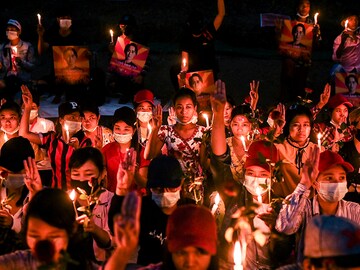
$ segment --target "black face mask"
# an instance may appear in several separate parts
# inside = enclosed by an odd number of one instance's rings
[[[77,187],[81,188],[81,189],[85,190],[86,194],[89,195],[91,194],[91,190],[93,194],[99,187],[103,186],[104,180],[101,180],[99,185],[99,183],[98,178],[92,178],[91,180],[92,188],[89,184],[89,181],[86,180],[86,181],[75,180],[71,179],[71,184],[72,188],[77,189]]]

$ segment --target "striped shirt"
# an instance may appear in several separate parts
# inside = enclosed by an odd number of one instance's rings
[[[47,149],[49,158],[50,158],[52,171],[52,182],[51,186],[54,188],[58,188],[66,190],[71,188],[70,181],[70,171],[68,166],[70,158],[72,154],[75,150],[75,148],[67,144],[63,139],[61,135],[58,135],[52,131],[47,133],[39,133],[41,145]],[[84,135],[83,131],[79,131],[72,137],[76,137],[79,141],[79,146],[80,148],[88,146],[91,146],[91,140]]]

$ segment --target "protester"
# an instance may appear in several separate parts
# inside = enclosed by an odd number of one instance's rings
[[[19,136],[19,126],[21,115],[21,111],[20,106],[16,103],[12,101],[8,101],[1,105],[0,110],[0,123],[1,125],[0,130],[1,128],[0,135],[0,149],[4,143],[8,140],[15,137]]]

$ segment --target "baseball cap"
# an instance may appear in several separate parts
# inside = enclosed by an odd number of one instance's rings
[[[134,97],[134,103],[139,104],[143,102],[148,102],[155,106],[154,101],[154,97],[153,93],[150,90],[144,89],[137,92]]]
[[[174,157],[162,155],[152,159],[149,165],[147,179],[148,177],[147,186],[149,188],[175,188],[180,186],[183,178],[183,172],[180,164],[178,160]]]
[[[35,156],[34,151],[28,139],[20,136],[8,140],[1,148],[0,155],[0,166],[10,171],[15,173],[20,171],[24,169],[23,161],[30,157],[34,158]]]
[[[341,165],[344,169],[346,172],[350,172],[354,171],[354,169],[352,165],[344,160],[338,153],[328,150],[326,150],[320,154],[319,164],[318,169],[320,173],[331,168],[332,167],[336,165]]]
[[[19,29],[20,32],[22,28],[20,23],[16,20],[12,19],[10,19],[7,23],[7,25],[11,25],[14,26]]]
[[[208,208],[198,205],[189,205],[178,206],[170,216],[168,220],[166,231],[168,248],[171,253],[175,252],[187,247],[192,246],[203,249],[212,255],[216,255],[217,237],[217,232],[215,219]]]
[[[331,97],[328,102],[327,105],[329,108],[333,109],[337,107],[342,104],[351,108],[352,107],[353,107],[352,103],[348,101],[348,99],[346,97],[339,93]]]
[[[68,101],[59,105],[58,109],[58,113],[59,117],[63,118],[66,115],[76,112],[80,112],[80,106],[74,101]]]
[[[119,108],[114,112],[113,121],[113,125],[118,122],[121,121],[125,122],[128,126],[134,126],[136,123],[136,115],[134,111],[134,110],[127,106],[124,106]]]
[[[319,215],[312,218],[307,224],[305,232],[305,242],[304,255],[313,258],[332,257],[353,255],[360,254],[360,226],[349,219],[332,215]]]
[[[269,159],[271,163],[275,163],[280,160],[279,152],[278,151],[274,144],[268,141],[264,140],[258,140],[260,141],[256,141],[252,142],[248,150],[247,155],[248,155],[245,162],[244,168],[246,168],[252,166],[258,166],[263,168],[268,171],[270,170],[269,165],[266,161],[266,159]]]

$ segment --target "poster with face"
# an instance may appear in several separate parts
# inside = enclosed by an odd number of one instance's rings
[[[88,49],[89,48],[77,46],[53,46],[53,52],[54,66],[56,82],[59,83],[69,84],[73,85],[78,84],[88,84],[90,80],[90,67]]]
[[[115,49],[110,61],[109,70],[111,72],[117,73],[123,76],[133,77],[139,74],[142,70],[146,62],[149,52],[149,48],[121,36],[117,40],[115,47]]]
[[[335,76],[335,92],[343,94],[354,106],[360,106],[360,89],[359,80],[360,74],[350,73],[336,73]]]
[[[282,29],[281,36],[279,44],[279,49],[281,54],[291,57],[291,58],[306,62],[310,61],[311,52],[312,48],[313,32],[313,25],[306,24],[301,22],[288,20],[284,20],[283,28]]]

